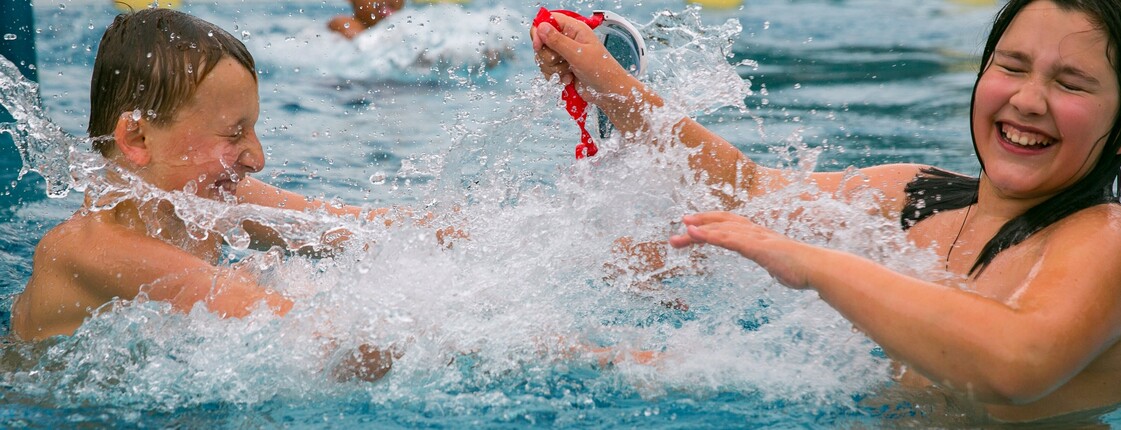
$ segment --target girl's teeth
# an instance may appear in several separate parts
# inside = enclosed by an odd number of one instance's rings
[[[1020,131],[1010,126],[1006,125],[1002,127],[1002,132],[1009,141],[1022,146],[1033,146],[1040,145],[1045,146],[1051,144],[1050,139],[1038,134]]]

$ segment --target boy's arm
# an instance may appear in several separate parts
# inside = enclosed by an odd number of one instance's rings
[[[154,238],[134,233],[117,226],[94,223],[81,234],[88,240],[71,241],[68,261],[74,277],[86,290],[96,293],[104,304],[116,298],[133,300],[143,289],[152,300],[169,302],[178,311],[189,311],[197,302],[202,302],[212,311],[226,317],[241,317],[246,315],[263,300],[276,314],[284,315],[292,308],[292,302],[278,293],[262,287],[250,274],[230,268],[217,267],[183,250]]]
[[[286,315],[294,306],[293,301],[274,291],[259,284],[253,274],[242,269],[215,266],[175,247],[146,236],[139,236],[125,241],[109,240],[103,241],[96,252],[107,260],[100,262],[95,258],[83,257],[81,265],[84,281],[106,286],[107,302],[115,297],[133,298],[143,290],[151,300],[169,302],[176,311],[188,312],[199,302],[205,303],[206,308],[224,318],[239,318],[247,316],[263,302],[277,315]],[[332,373],[340,380],[358,379],[373,382],[383,377],[392,367],[393,357],[390,352],[367,345],[361,345]]]
[[[389,209],[381,208],[366,210],[357,206],[345,205],[336,205],[306,197],[297,193],[281,189],[251,177],[248,177],[239,183],[236,193],[238,203],[245,203],[268,207],[287,209],[304,212],[315,210],[321,210],[336,216],[348,216],[356,219],[364,215],[370,220],[388,213]]]
[[[352,218],[356,220],[364,216],[371,221],[388,213],[390,209],[384,208],[366,209],[349,205],[337,205],[309,198],[294,192],[281,189],[248,176],[239,185],[235,194],[239,203],[253,204],[268,207],[286,209],[303,212],[320,210],[335,216]],[[243,226],[253,240],[255,248],[268,248],[274,246],[284,247],[286,243],[275,230],[256,222],[246,221]],[[323,238],[324,244],[332,247],[346,241],[350,236],[347,232],[337,232],[336,236]],[[324,251],[320,250],[308,250],[312,255]],[[392,224],[391,220],[385,219],[386,226]]]
[[[69,294],[75,296],[72,300],[86,299],[87,310],[79,315],[65,316],[51,306],[59,300],[20,310],[29,313],[24,320],[34,321],[39,327],[27,327],[21,337],[27,340],[36,340],[59,334],[70,335],[95,308],[117,299],[133,300],[142,292],[151,300],[167,302],[177,311],[188,312],[201,301],[209,310],[225,318],[240,318],[248,315],[262,303],[279,316],[286,315],[295,304],[283,295],[259,284],[252,273],[241,269],[215,266],[188,252],[154,238],[132,232],[123,227],[90,221],[77,228],[67,226],[45,239],[50,250],[43,250],[50,263],[36,266],[35,270],[57,274],[75,281],[79,290],[69,289],[47,291],[48,294]],[[392,356],[387,352],[362,344],[335,374],[341,379],[356,378],[371,381],[381,378],[392,367]],[[53,317],[65,317],[69,321],[52,321]]]
[[[368,209],[356,206],[335,204],[309,198],[293,192],[281,189],[248,176],[239,185],[235,194],[239,203],[255,204],[255,205],[299,211],[323,211],[331,215],[341,217],[349,217],[356,220],[363,219],[367,221],[381,220],[387,227],[393,224],[397,216],[386,216],[392,210],[388,208],[378,208]],[[273,229],[253,222],[246,222],[244,226],[258,247],[285,246],[284,242]],[[466,238],[467,234],[452,226],[436,229],[435,235],[438,243],[449,246],[452,239]],[[324,237],[322,242],[330,248],[346,241],[350,236],[349,232],[335,230],[330,238]],[[431,214],[426,218],[422,219],[417,223],[423,225],[430,220]],[[410,210],[403,209],[404,216],[409,216]],[[323,250],[311,250],[312,254],[325,251]]]

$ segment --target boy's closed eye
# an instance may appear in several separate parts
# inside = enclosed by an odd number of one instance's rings
[[[244,136],[244,128],[239,125],[232,130],[224,134],[221,134],[222,137],[228,138],[232,140],[237,140]]]

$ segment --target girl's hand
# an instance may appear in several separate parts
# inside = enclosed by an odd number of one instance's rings
[[[671,245],[677,249],[699,244],[710,244],[733,251],[757,263],[779,282],[787,287],[802,289],[810,287],[807,281],[808,264],[804,262],[813,260],[808,258],[814,248],[791,239],[757,224],[743,217],[727,212],[710,212],[684,216],[683,221],[687,228],[686,234],[673,235],[669,240]]]
[[[549,78],[559,75],[561,84],[576,83],[577,90],[584,99],[590,103],[600,105],[604,95],[621,94],[634,85],[629,82],[630,75],[608,52],[590,27],[576,19],[559,13],[552,14],[561,28],[554,28],[550,23],[543,23],[531,30],[531,37],[536,55],[536,59],[543,74]]]

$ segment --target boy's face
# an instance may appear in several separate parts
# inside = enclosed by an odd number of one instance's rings
[[[223,58],[201,83],[192,98],[180,108],[171,124],[163,126],[154,126],[148,123],[144,136],[151,158],[137,173],[149,182],[164,190],[182,190],[194,183],[194,194],[208,199],[221,199],[224,195],[232,196],[236,190],[238,181],[244,179],[248,173],[260,171],[264,166],[264,155],[254,128],[259,112],[259,100],[257,84],[250,72],[230,58]]]
[[[1050,1],[1041,0],[1031,3],[1019,12],[999,41],[990,63],[977,84],[973,128],[980,158],[984,161],[987,177],[1000,192],[1011,197],[1031,199],[1047,198],[1068,188],[1087,174],[1098,160],[1119,108],[1119,84],[1108,56],[1107,35],[1080,12],[1063,10]]]

